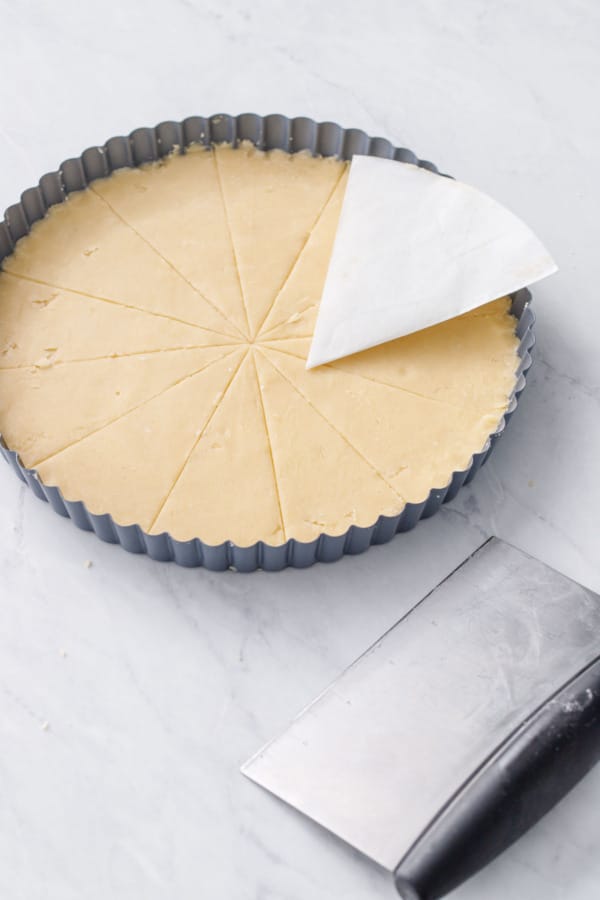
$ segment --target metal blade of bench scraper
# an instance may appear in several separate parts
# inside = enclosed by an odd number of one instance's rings
[[[339,677],[281,736],[267,745],[243,766],[243,773],[391,871],[447,801],[489,756],[527,717],[583,667],[599,655],[600,605],[596,595],[513,547],[495,538],[488,541]]]

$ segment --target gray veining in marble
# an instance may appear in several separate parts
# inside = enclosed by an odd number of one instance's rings
[[[403,2],[185,0],[109,0],[101,8],[72,0],[0,2],[0,201],[5,206],[61,160],[131,127],[196,113],[254,110],[329,119],[384,135],[493,195],[529,222],[558,261],[561,273],[535,289],[539,349],[528,392],[489,464],[444,512],[389,544],[331,566],[246,577],[185,570],[127,555],[62,521],[20,484],[5,465],[0,470],[0,894],[13,900],[215,900],[371,900],[395,896],[387,875],[244,779],[237,767],[486,536],[493,530],[595,590],[600,590],[597,513],[600,442],[599,281],[598,235],[600,126],[593,89],[600,77],[600,14],[594,0]],[[600,774],[597,769],[526,838],[455,894],[456,900],[504,900],[508,893],[525,900],[595,900],[600,882]]]

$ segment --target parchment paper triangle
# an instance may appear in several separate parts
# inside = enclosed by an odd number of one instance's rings
[[[558,268],[538,238],[520,219],[489,196],[470,186],[407,163],[358,155],[352,159],[349,178],[307,364],[307,369],[338,359],[450,319],[552,274]]]

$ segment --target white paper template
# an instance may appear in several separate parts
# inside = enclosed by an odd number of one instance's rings
[[[447,320],[555,273],[557,266],[536,236],[520,219],[490,197],[471,186],[404,162],[358,155],[352,159],[346,192],[307,364],[309,369]]]

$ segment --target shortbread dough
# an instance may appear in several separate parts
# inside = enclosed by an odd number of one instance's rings
[[[291,538],[310,542],[323,532],[339,536],[352,525],[369,526],[381,515],[397,515],[407,502],[423,503],[432,488],[441,488],[482,449],[504,413],[516,378],[518,340],[508,298],[499,299],[461,317],[308,372],[305,365],[346,184],[348,163],[302,153],[262,152],[246,143],[239,146],[195,147],[139,168],[120,170],[57,205],[22,238],[0,272],[0,430],[8,446],[48,485],[58,486],[67,500],[82,500],[92,513],[110,513],[119,524],[136,524],[149,533],[169,532],[177,540],[200,538],[213,546],[227,540],[246,547],[260,540],[275,546]]]

